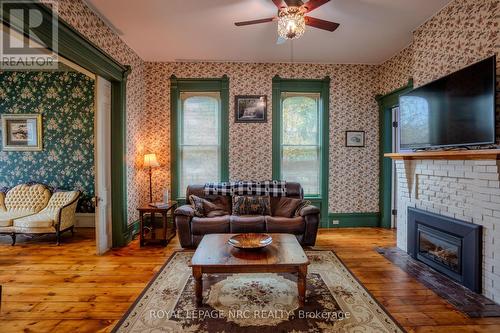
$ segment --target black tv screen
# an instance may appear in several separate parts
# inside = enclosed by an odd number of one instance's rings
[[[493,56],[409,92],[400,96],[399,100],[400,146],[401,150],[410,149],[422,149],[432,147],[466,146],[490,144],[495,143],[495,75],[496,60]]]

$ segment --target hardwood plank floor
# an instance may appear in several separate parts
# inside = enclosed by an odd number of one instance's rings
[[[155,247],[139,248],[137,240],[124,248],[113,250],[103,256],[96,256],[94,236],[91,229],[79,229],[74,237],[64,234],[62,246],[55,246],[53,236],[45,236],[39,239],[28,240],[21,237],[15,247],[10,246],[10,237],[0,237],[0,283],[3,288],[0,318],[0,333],[20,332],[108,332],[140,293],[154,274],[179,245],[175,238],[167,248]],[[410,332],[500,332],[500,318],[471,319],[457,311],[445,301],[374,251],[375,246],[395,246],[395,233],[390,230],[371,228],[352,228],[320,230],[316,248],[333,249],[355,275],[400,324]]]

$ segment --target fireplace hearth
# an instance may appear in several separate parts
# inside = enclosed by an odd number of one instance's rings
[[[482,249],[482,226],[465,222],[444,216],[409,207],[408,212],[408,253],[414,258],[422,262],[475,292],[481,293]]]

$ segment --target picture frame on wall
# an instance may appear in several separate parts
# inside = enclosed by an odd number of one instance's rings
[[[267,95],[236,95],[235,98],[235,123],[263,123],[267,122]]]
[[[39,114],[4,114],[1,116],[2,128],[2,151],[42,151],[42,116]]]
[[[365,131],[346,131],[345,140],[345,146],[348,147],[365,147]]]

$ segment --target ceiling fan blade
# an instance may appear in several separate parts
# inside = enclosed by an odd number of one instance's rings
[[[287,6],[284,2],[283,0],[272,0],[274,4],[275,4],[278,9],[279,9],[283,8]]]
[[[336,30],[339,26],[339,24],[334,22],[324,20],[312,17],[307,16],[306,15],[305,20],[306,25],[320,29],[325,30],[332,32]]]
[[[331,0],[310,0],[304,4],[303,7],[306,8],[306,13],[310,12],[319,7],[330,1]]]
[[[284,0],[284,1],[287,5],[289,7],[299,7],[303,5],[304,3],[300,0]]]
[[[237,22],[233,23],[237,26],[242,26],[256,24],[271,22],[275,20],[277,18],[273,17],[271,18],[267,18],[254,20],[239,22]]]
[[[286,41],[286,39],[280,36],[278,36],[276,43],[277,45],[281,45],[285,43]]]

